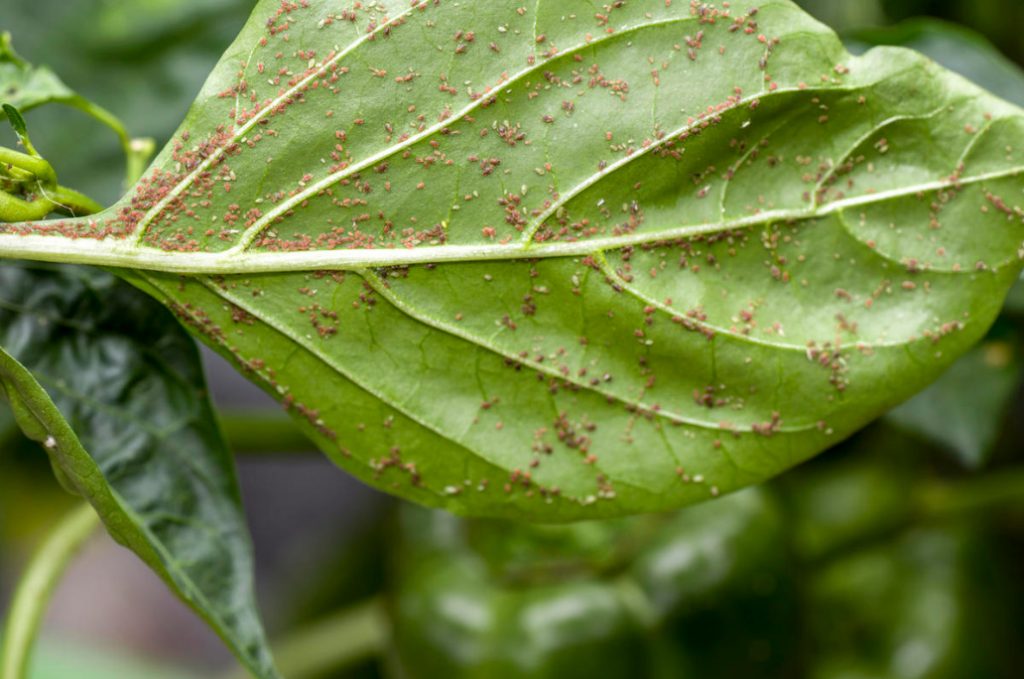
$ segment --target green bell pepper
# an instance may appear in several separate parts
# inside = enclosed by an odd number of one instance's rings
[[[706,676],[706,668],[724,663],[748,676],[769,676],[793,655],[785,646],[794,640],[795,609],[764,604],[772,600],[785,602],[786,554],[780,509],[767,490],[753,489],[669,515],[560,526],[533,526],[492,521],[466,521],[441,513],[408,507],[404,511],[392,607],[397,674],[410,678],[610,678]],[[733,625],[742,621],[748,637],[737,641]],[[694,643],[676,643],[679,634],[693,635]]]

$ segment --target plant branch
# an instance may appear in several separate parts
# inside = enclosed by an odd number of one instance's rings
[[[1013,468],[958,482],[942,482],[934,481],[923,484],[917,494],[918,514],[925,519],[943,519],[1013,505],[1024,507],[1024,468]]]
[[[311,679],[340,671],[381,652],[390,637],[390,631],[383,602],[376,598],[347,609],[298,631],[274,646],[274,654],[281,674],[289,679]],[[249,675],[241,670],[227,675],[226,679],[248,679]]]
[[[1015,507],[1024,508],[1024,468],[1014,468],[995,472],[979,477],[955,481],[941,481],[937,480],[921,481],[910,490],[912,498],[905,510],[898,515],[881,517],[875,524],[866,526],[857,534],[847,540],[811,557],[814,562],[832,561],[884,540],[892,538],[909,529],[923,525],[947,522],[981,513]]]
[[[29,564],[15,593],[6,621],[2,653],[0,657],[0,679],[27,679],[31,652],[53,592],[73,557],[93,534],[100,523],[98,515],[90,505],[84,504],[71,512],[57,527],[37,551]]]

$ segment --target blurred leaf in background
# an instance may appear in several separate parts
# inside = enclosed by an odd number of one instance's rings
[[[81,0],[72,4],[61,0],[34,0],[3,7],[0,29],[14,34],[20,55],[30,62],[47,67],[75,92],[114,111],[134,136],[155,137],[161,147],[183,118],[203,82],[227,45],[236,36],[252,8],[251,0]],[[101,124],[86,117],[70,116],[58,107],[31,111],[29,121],[42,156],[51,158],[62,181],[107,205],[120,196],[124,171],[123,153]],[[0,144],[11,145],[11,136],[0,132]]]
[[[881,4],[889,20],[894,22],[922,15],[930,15],[958,23],[985,35],[997,47],[1019,63],[1024,61],[1024,43],[1020,39],[1020,26],[1024,25],[1024,4],[1018,0],[882,0]],[[860,4],[847,0],[832,0],[832,4]]]
[[[967,469],[979,469],[989,460],[1021,381],[1022,365],[1019,336],[1015,332],[1003,338],[994,334],[959,361],[933,385],[910,401],[890,412],[887,417],[890,421],[922,435],[934,443],[950,450]]]
[[[838,31],[842,31],[848,28],[875,24],[883,22],[885,17],[882,7],[882,3],[877,0],[797,0],[797,4],[820,20]]]

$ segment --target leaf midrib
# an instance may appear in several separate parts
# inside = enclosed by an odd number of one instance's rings
[[[62,263],[76,263],[194,275],[302,272],[320,270],[358,270],[391,266],[478,261],[494,261],[583,256],[634,246],[652,245],[775,223],[794,223],[818,219],[846,210],[931,192],[1017,176],[1024,173],[1024,164],[1007,169],[954,180],[944,179],[831,202],[818,209],[771,210],[728,221],[676,227],[657,231],[565,242],[519,245],[448,245],[407,248],[247,252],[228,255],[222,252],[181,253],[141,247],[115,239],[70,239],[60,236],[0,234],[0,257],[23,258]],[[96,221],[95,217],[80,221]]]

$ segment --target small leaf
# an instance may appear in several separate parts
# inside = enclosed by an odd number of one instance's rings
[[[2,109],[6,116],[15,133],[30,154],[36,155],[29,140],[26,123],[18,109],[7,103],[3,103]]]
[[[0,254],[108,265],[168,305],[183,322],[282,402],[334,460],[366,481],[403,497],[468,514],[566,520],[665,510],[757,483],[833,445],[931,382],[986,332],[1021,267],[1024,114],[908,49],[882,48],[850,57],[834,34],[786,0],[691,3],[633,2],[600,13],[583,0],[479,3],[387,2],[344,7],[263,0],[214,71],[175,138],[128,197],[98,218],[0,226]]]
[[[195,346],[170,316],[143,295],[108,274],[96,270],[7,263],[0,268],[0,347],[0,394],[5,393],[25,434],[43,444],[63,485],[92,502],[113,537],[135,552],[220,634],[243,663],[258,677],[275,677],[252,591],[252,556],[232,461],[220,436],[206,395]]]
[[[49,69],[45,67],[34,67],[19,56],[13,49],[10,33],[4,32],[0,34],[0,100],[24,112],[43,104],[56,101],[67,102],[78,96]]]

